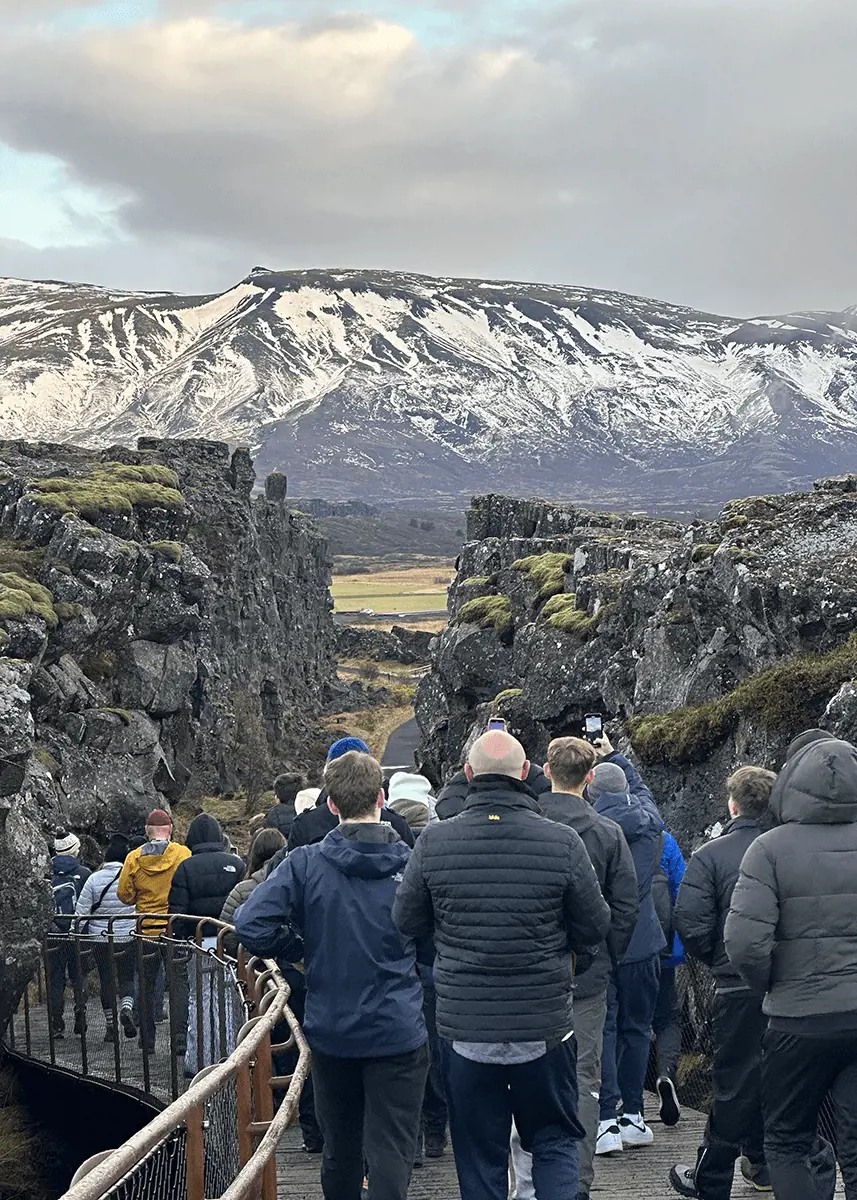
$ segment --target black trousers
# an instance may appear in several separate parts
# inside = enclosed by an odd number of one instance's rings
[[[368,1168],[370,1200],[406,1200],[416,1150],[429,1057],[428,1042],[416,1050],[402,1055],[356,1059],[338,1058],[314,1052],[312,1068],[316,1113],[325,1139],[320,1180],[325,1200],[360,1200],[365,1158]]]
[[[436,993],[432,979],[427,980],[422,970],[420,972],[423,985],[423,1011],[429,1035],[429,1043],[431,1058],[430,1066],[425,1088],[422,1116],[422,1127],[427,1138],[437,1141],[445,1141],[448,1118],[448,1109],[446,1101],[441,1060],[441,1049],[437,1032],[436,1013]]]
[[[151,1051],[155,1049],[156,1025],[155,1021],[157,980],[160,969],[164,967],[169,1000],[170,1040],[173,1054],[183,1055],[186,1049],[189,1002],[188,964],[190,953],[179,946],[160,946],[153,943],[142,943],[142,971],[140,981],[140,994],[138,998],[141,1043]],[[135,964],[139,968],[140,947],[135,945]]]
[[[825,1097],[830,1092],[836,1111],[837,1152],[848,1200],[857,1200],[857,1033],[826,1037],[806,1037],[769,1030],[764,1036],[763,1087],[766,1156],[777,1200],[831,1200],[836,1185],[831,1148],[817,1137],[818,1116]]]
[[[762,1000],[753,994],[744,991],[715,996],[713,1012],[714,1059],[712,1067],[714,1102],[698,1157],[695,1174],[696,1187],[702,1200],[730,1200],[736,1159],[743,1153],[756,1165],[764,1163],[764,1130],[762,1108],[762,1039],[768,1021],[762,1011]]]
[[[99,976],[101,1005],[105,1011],[112,1011],[114,1003],[118,1006],[120,999],[133,996],[133,985],[135,962],[134,955],[135,947],[133,942],[116,941],[111,944],[105,940],[93,945],[94,957]],[[114,989],[114,972],[116,987]],[[118,988],[118,994],[113,994]]]

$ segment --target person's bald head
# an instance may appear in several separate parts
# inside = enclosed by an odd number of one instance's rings
[[[526,779],[529,769],[529,763],[524,749],[520,742],[509,734],[498,729],[486,733],[476,740],[470,749],[465,769],[468,780],[485,775],[504,775],[516,780]]]

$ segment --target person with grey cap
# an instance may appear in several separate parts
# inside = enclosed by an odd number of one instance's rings
[[[58,937],[48,938],[48,956],[50,1021],[55,1039],[63,1038],[65,1029],[64,1015],[66,982],[70,982],[76,994],[78,990],[77,960],[74,947],[68,936],[72,929],[72,921],[82,889],[91,873],[80,861],[81,842],[76,834],[63,830],[57,832],[53,842],[54,855],[51,862],[52,874],[51,882],[55,915],[53,928]],[[85,1007],[76,997],[74,1033],[79,1036],[85,1032]]]
[[[658,993],[662,951],[667,944],[652,895],[653,876],[660,862],[663,822],[651,794],[634,767],[613,750],[606,738],[599,747],[609,760],[598,764],[586,792],[597,813],[618,823],[630,848],[636,871],[640,912],[628,948],[612,973],[608,989],[607,1015],[604,1029],[599,1126],[595,1154],[604,1155],[651,1144],[654,1135],[643,1117],[643,1091],[652,1035],[652,1025]]]

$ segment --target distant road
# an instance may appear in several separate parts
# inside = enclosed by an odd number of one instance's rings
[[[400,726],[391,734],[382,761],[383,767],[403,767],[409,770],[413,770],[415,753],[420,739],[420,731],[415,717]]]
[[[411,623],[427,620],[445,620],[448,616],[448,609],[427,611],[382,613],[376,611],[371,617],[358,611],[351,612],[341,611],[334,612],[335,623],[348,625],[359,624],[371,624],[377,622],[393,622],[405,625]]]

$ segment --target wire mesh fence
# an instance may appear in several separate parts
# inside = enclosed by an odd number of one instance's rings
[[[187,1172],[186,1131],[181,1127],[155,1148],[122,1179],[102,1194],[105,1200],[157,1200],[183,1197],[187,1196]],[[220,1196],[219,1192],[211,1196]]]

